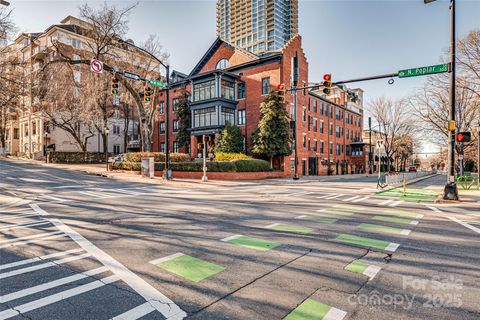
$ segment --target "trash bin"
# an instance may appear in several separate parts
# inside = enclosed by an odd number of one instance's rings
[[[153,178],[154,176],[154,158],[152,157],[149,157],[145,158],[141,158],[141,173],[143,177]]]

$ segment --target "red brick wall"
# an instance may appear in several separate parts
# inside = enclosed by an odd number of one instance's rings
[[[202,68],[199,73],[203,73],[209,71],[215,70],[216,65],[221,59],[225,59],[229,60],[230,66],[235,66],[252,60],[240,52],[235,51],[228,45],[224,43],[217,50],[209,60]]]

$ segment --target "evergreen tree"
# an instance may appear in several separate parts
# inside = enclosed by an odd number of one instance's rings
[[[178,103],[177,110],[178,127],[177,136],[176,134],[178,145],[181,147],[185,147],[189,146],[190,142],[190,132],[189,130],[191,126],[191,113],[188,104],[188,97],[187,92],[185,88],[181,89],[183,91]]]
[[[287,110],[283,107],[278,98],[277,92],[273,92],[268,96],[266,97],[260,107],[261,118],[257,128],[253,136],[253,145],[251,151],[256,154],[269,157],[272,166],[273,157],[278,156],[285,156],[291,154],[291,150],[290,145],[291,139],[289,123],[289,116]]]
[[[218,152],[235,153],[239,153],[243,151],[243,137],[241,131],[238,127],[233,125],[227,124],[222,132],[215,141],[215,151]]]

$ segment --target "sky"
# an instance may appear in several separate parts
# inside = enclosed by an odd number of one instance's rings
[[[402,69],[438,64],[449,45],[449,0],[438,0],[427,5],[421,0],[299,0],[299,32],[302,36],[303,47],[309,63],[309,81],[319,82],[324,73],[331,73],[334,82],[356,78],[396,72]],[[130,28],[127,36],[139,44],[151,34],[156,34],[165,48],[170,54],[170,63],[172,68],[188,74],[216,38],[216,0],[140,0],[137,7],[130,16]],[[42,31],[68,15],[76,15],[80,4],[87,2],[92,6],[101,6],[104,1],[77,1],[9,0],[19,31],[30,32]],[[395,99],[410,95],[423,84],[425,77],[396,79],[393,85],[388,84],[388,79],[379,80],[350,84],[351,87],[361,87],[365,92],[365,104],[377,97],[384,96]],[[469,30],[480,28],[480,0],[456,0],[457,32],[458,37],[466,35]],[[107,1],[120,7],[135,3],[135,1]]]

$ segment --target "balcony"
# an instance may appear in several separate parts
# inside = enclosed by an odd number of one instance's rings
[[[33,59],[37,61],[45,60],[44,59],[47,53],[46,47],[44,46],[39,46],[33,49],[32,58]]]

